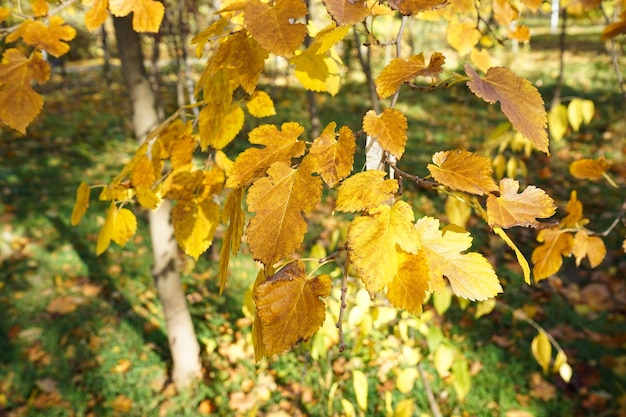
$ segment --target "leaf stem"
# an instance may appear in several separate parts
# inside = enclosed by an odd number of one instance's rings
[[[346,298],[348,289],[347,284],[349,264],[349,256],[348,254],[344,267],[344,272],[342,280],[341,295],[339,315],[338,320],[336,326],[339,332],[339,352],[343,352],[345,350],[346,346],[344,338],[343,323],[343,317],[345,310],[347,307]]]

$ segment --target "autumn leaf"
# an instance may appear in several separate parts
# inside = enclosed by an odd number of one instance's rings
[[[340,88],[341,80],[340,72],[338,64],[339,57],[326,53],[312,53],[308,49],[294,57],[290,61],[294,66],[294,75],[307,90],[319,92],[327,92],[333,96],[337,94]]]
[[[577,199],[577,194],[576,190],[571,191],[570,199],[566,207],[567,215],[562,219],[561,224],[561,228],[569,228],[573,227],[582,226],[589,222],[584,218],[583,213],[583,208],[581,203]]]
[[[272,6],[259,0],[249,0],[246,4],[244,21],[247,29],[257,42],[265,49],[277,55],[288,57],[293,56],[295,50],[302,42],[306,34],[306,28],[304,24],[300,23],[292,23],[292,20],[299,18],[305,15],[307,11],[305,3],[300,0],[277,0]]]
[[[477,45],[482,35],[479,30],[476,29],[474,22],[458,22],[454,23],[449,23],[446,33],[447,42],[456,50],[460,56],[466,55],[468,53]]]
[[[525,281],[529,285],[531,285],[531,270],[527,260],[519,249],[516,245],[508,236],[500,226],[494,226],[493,229],[494,233],[501,237],[506,244],[515,252],[517,260],[520,265],[522,269]]]
[[[226,198],[222,215],[222,223],[230,222],[224,234],[220,255],[219,269],[220,289],[220,296],[225,287],[228,276],[228,266],[231,253],[234,257],[238,253],[244,229],[245,214],[241,206],[243,198],[243,187],[231,192]]]
[[[102,25],[106,20],[108,16],[107,10],[108,8],[108,0],[94,0],[91,4],[90,8],[85,13],[85,25],[89,31],[93,31]]]
[[[612,165],[602,157],[596,159],[584,159],[572,162],[569,167],[570,174],[576,178],[581,179],[597,180],[602,179],[606,172]]]
[[[334,45],[343,40],[350,30],[350,26],[338,26],[333,22],[316,34],[312,40],[310,45],[307,49],[311,51],[312,53],[321,54],[328,52]]]
[[[492,66],[492,62],[491,57],[489,53],[486,49],[482,49],[472,48],[470,55],[470,59],[473,65],[483,72],[487,72]]]
[[[249,188],[247,199],[248,209],[256,214],[251,220],[246,230],[248,244],[255,259],[260,261],[266,266],[270,266],[291,253],[302,243],[307,225],[301,214],[311,212],[321,197],[322,183],[320,178],[312,176],[312,164],[303,162],[296,171],[283,162],[274,162],[267,171],[267,176],[259,179]]]
[[[203,55],[203,52],[207,42],[212,38],[221,36],[225,31],[229,24],[229,21],[223,17],[221,17],[213,23],[208,27],[195,35],[190,42],[192,45],[196,45],[196,57],[199,58]]]
[[[369,14],[369,10],[365,1],[361,0],[357,1],[341,0],[323,0],[323,3],[335,22],[339,25],[344,25],[348,27],[362,22]]]
[[[492,266],[481,254],[475,252],[463,253],[471,247],[472,238],[468,232],[461,233],[449,230],[443,234],[439,227],[439,220],[429,217],[423,217],[416,222],[415,229],[418,234],[418,241],[428,263],[430,278],[430,291],[438,292],[445,289],[444,275],[448,280],[455,295],[472,300],[483,300],[494,297],[502,292],[502,288]]]
[[[83,216],[85,214],[89,204],[90,190],[89,186],[85,182],[81,182],[76,192],[76,198],[71,217],[71,223],[73,227],[78,224]]]
[[[262,329],[262,341],[265,355],[270,356],[284,352],[300,342],[308,340],[319,328],[323,324],[325,316],[325,304],[319,298],[329,296],[332,285],[330,277],[326,274],[317,276],[311,279],[306,278],[304,264],[300,261],[295,261],[290,263],[256,287],[254,294],[257,311]]]
[[[385,204],[370,210],[364,215],[353,220],[349,227],[347,236],[351,262],[358,272],[368,291],[372,294],[380,291],[392,281],[400,268],[401,255],[399,249],[405,252],[416,254],[418,247],[417,233],[412,226],[414,218],[411,206],[402,201],[398,201],[392,206]]]
[[[43,105],[43,97],[34,91],[31,85],[32,79],[42,84],[48,80],[50,68],[40,53],[36,51],[31,54],[30,58],[26,58],[18,49],[10,48],[4,52],[0,66],[0,120],[7,125],[23,134],[27,133],[26,128],[39,113]]]
[[[608,40],[612,39],[621,34],[626,33],[626,12],[622,11],[620,16],[620,20],[610,24],[604,29],[601,36],[601,40]]]
[[[11,15],[11,9],[7,7],[0,7],[0,23],[1,23],[8,19]]]
[[[380,98],[386,98],[394,94],[400,87],[403,83],[408,82],[414,79],[418,76],[433,77],[439,75],[442,71],[445,58],[440,52],[434,52],[431,56],[428,66],[425,65],[425,60],[423,54],[414,55],[405,60],[401,58],[395,58],[385,67],[375,81],[377,93]]]
[[[397,257],[399,266],[394,277],[388,285],[386,296],[395,307],[404,309],[413,314],[419,316],[422,312],[422,305],[429,289],[429,273],[427,261],[423,252],[419,250],[416,255],[402,251],[398,251]]]
[[[378,170],[370,170],[355,174],[343,181],[338,190],[338,196],[335,209],[339,211],[349,212],[364,211],[378,206],[392,199],[397,191],[399,187],[397,180],[393,179],[384,180],[386,172]]]
[[[492,4],[493,4],[493,17],[501,26],[506,27],[519,18],[519,12],[515,6],[508,0],[494,0]]]
[[[256,90],[246,104],[249,113],[253,116],[259,118],[271,116],[276,114],[273,101],[268,94],[262,91]]]
[[[137,32],[147,32],[158,33],[164,14],[164,7],[162,3],[154,0],[109,0],[109,10],[114,16],[121,17],[127,16],[128,14],[133,13],[133,22],[132,20],[133,29]]]
[[[572,128],[574,132],[578,132],[580,127],[582,123],[589,124],[592,119],[595,112],[595,106],[593,100],[585,100],[578,98],[572,99],[567,107],[567,117]]]
[[[199,202],[193,201],[179,201],[172,210],[172,222],[175,237],[180,246],[186,254],[194,258],[195,260],[211,246],[216,228],[219,222],[220,216],[219,206],[214,202],[210,200],[203,200]]]
[[[434,154],[432,159],[435,165],[429,163],[428,168],[431,174],[436,181],[453,189],[479,195],[483,195],[498,189],[492,177],[493,173],[491,161],[487,158],[470,152],[465,150],[456,150],[454,151],[441,151]]]
[[[76,35],[76,31],[73,27],[66,25],[63,19],[59,15],[49,17],[47,26],[43,21],[25,21],[20,28],[12,36],[7,38],[7,42],[14,40],[16,36],[21,36],[25,43],[41,50],[44,50],[50,54],[58,58],[68,52],[70,48],[68,44],[63,41],[70,41],[74,39]]]
[[[568,124],[567,108],[562,104],[558,104],[553,106],[548,114],[548,120],[549,130],[550,134],[554,140],[558,142],[562,140],[566,132],[567,132]]]
[[[113,201],[110,206],[104,223],[98,236],[96,252],[98,256],[107,249],[112,240],[120,246],[124,246],[131,237],[135,234],[137,225],[136,219],[133,213],[129,210],[125,208],[118,209]]]
[[[388,0],[390,7],[397,10],[404,15],[414,15],[426,11],[440,9],[448,5],[448,0]]]
[[[528,42],[530,39],[530,30],[528,26],[522,25],[517,25],[514,30],[507,30],[507,38],[516,40],[520,42]]]
[[[527,138],[541,151],[549,154],[549,142],[546,130],[547,120],[543,99],[537,90],[526,80],[517,76],[507,69],[502,67],[491,67],[482,79],[469,64],[465,64],[465,70],[471,80],[466,84],[475,95],[489,103],[500,101],[502,111],[515,128]]]
[[[378,116],[374,110],[368,111],[363,119],[363,128],[366,133],[377,141],[382,147],[386,151],[395,157],[400,159],[404,153],[405,147],[407,140],[407,118],[398,110],[393,108],[386,109]]]
[[[541,189],[534,186],[528,186],[523,192],[518,194],[519,186],[519,182],[510,178],[503,178],[500,182],[500,197],[490,194],[487,199],[487,206],[488,224],[492,227],[499,226],[505,229],[516,226],[529,227],[540,227],[542,224],[535,219],[539,218],[547,218],[553,215],[556,211],[556,207],[553,200]]]
[[[533,340],[531,344],[531,350],[535,358],[542,368],[545,373],[547,373],[551,362],[552,351],[552,347],[549,339],[544,330],[540,330]]]
[[[539,231],[536,241],[544,243],[536,248],[535,248],[532,254],[531,260],[533,264],[533,273],[535,281],[538,282],[549,277],[559,271],[563,262],[562,257],[571,255],[574,245],[574,237],[569,233],[563,232],[557,228],[552,228]]]
[[[203,108],[199,116],[199,128],[202,139],[202,147],[211,146],[213,149],[220,150],[232,142],[243,127],[245,117],[242,109],[237,104],[233,104],[225,113],[216,112],[209,106]]]
[[[332,122],[328,124],[319,137],[314,140],[309,152],[309,157],[314,159],[315,167],[315,172],[319,173],[326,184],[330,187],[334,187],[343,179],[348,176],[352,169],[354,160],[354,155],[356,148],[356,139],[353,132],[347,126],[342,126],[337,134],[335,131],[336,127],[336,123]]]
[[[579,230],[575,235],[573,244],[572,253],[576,259],[576,265],[579,266],[582,260],[587,257],[592,268],[596,267],[604,260],[606,253],[606,249],[603,239],[597,236],[589,236],[588,233],[583,230]]]
[[[304,131],[304,127],[295,122],[287,122],[282,125],[279,131],[275,125],[262,125],[252,130],[249,134],[249,143],[266,146],[262,148],[251,148],[238,155],[227,179],[226,186],[233,189],[248,185],[263,175],[268,167],[275,162],[289,163],[292,158],[299,157],[305,152],[306,146],[304,142],[297,140]]]

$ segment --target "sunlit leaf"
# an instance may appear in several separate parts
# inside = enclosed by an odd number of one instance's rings
[[[108,16],[108,0],[94,0],[91,5],[89,9],[85,13],[85,25],[89,31],[93,31],[102,25],[106,20]]]
[[[556,211],[556,206],[551,198],[541,189],[534,186],[529,186],[522,192],[518,194],[519,186],[519,182],[510,178],[503,178],[500,182],[500,197],[490,194],[487,199],[487,206],[488,224],[493,227],[498,226],[504,228],[508,228],[516,226],[529,227],[540,227],[542,224],[535,219],[539,218],[547,218],[553,215]]]
[[[323,3],[335,22],[339,25],[351,26],[362,22],[369,13],[365,0],[352,1],[348,0],[323,0]]]
[[[335,131],[336,127],[336,122],[331,122],[315,140],[309,151],[309,155],[315,162],[315,172],[319,173],[326,184],[330,187],[335,187],[339,182],[349,175],[352,169],[354,161],[354,155],[356,148],[356,139],[353,132],[346,126],[342,126],[337,134]]]
[[[424,56],[422,53],[410,57],[406,60],[399,58],[393,59],[382,71],[375,81],[377,92],[380,98],[386,98],[394,94],[400,87],[403,83],[411,81],[418,76],[435,77],[442,72],[445,58],[440,52],[436,52],[431,55],[429,63],[426,67]]]
[[[515,40],[521,42],[528,42],[531,36],[529,27],[524,25],[517,25],[514,30],[509,29],[507,32],[507,38]]]
[[[367,410],[368,400],[368,383],[367,378],[363,372],[359,370],[353,370],[353,386],[355,393],[357,404],[362,411]]]
[[[548,372],[551,361],[552,347],[549,339],[544,330],[540,330],[533,340],[531,344],[531,348],[533,355],[539,364],[542,368],[544,372]]]
[[[124,246],[136,232],[137,222],[135,215],[129,209],[121,208],[118,211],[115,217],[114,224],[111,236],[111,239],[120,246]]]
[[[114,16],[122,17],[126,16],[132,12],[133,16],[132,24],[133,28],[136,32],[147,32],[158,33],[164,14],[164,7],[161,2],[153,0],[109,0],[109,9]]]
[[[626,15],[622,14],[621,19],[616,22],[609,24],[603,31],[601,36],[601,40],[607,40],[612,39],[621,34],[626,33]]]
[[[252,116],[259,118],[271,116],[276,114],[273,101],[268,94],[262,91],[256,90],[246,104],[247,109]]]
[[[552,107],[548,115],[548,120],[549,130],[550,134],[554,140],[558,142],[561,141],[567,131],[568,126],[568,122],[567,109],[563,104],[559,104]]]
[[[110,244],[112,238],[113,232],[115,225],[115,219],[117,215],[117,208],[114,202],[112,202],[109,207],[104,223],[99,233],[97,240],[96,254],[98,256],[106,250]]]
[[[386,175],[385,171],[375,170],[371,170],[358,173],[353,175],[342,182],[338,189],[338,196],[335,209],[339,211],[350,212],[362,211],[379,206],[385,202],[391,200],[397,191],[399,186],[397,180],[393,179],[383,179]]]
[[[414,15],[426,11],[440,9],[444,7],[448,4],[448,0],[388,0],[390,7],[397,10],[404,15]]]
[[[485,157],[463,150],[456,150],[454,151],[441,151],[434,154],[432,159],[435,165],[429,164],[428,169],[436,181],[453,189],[479,195],[483,195],[498,189],[493,178],[493,173],[491,161]]]
[[[493,231],[499,236],[500,236],[509,247],[514,250],[517,260],[520,265],[522,269],[525,281],[529,285],[531,285],[531,270],[527,260],[519,249],[515,244],[508,236],[500,226],[494,226]]]
[[[222,222],[230,221],[223,238],[220,254],[219,270],[220,290],[220,294],[223,292],[228,278],[228,267],[231,253],[234,257],[238,252],[243,234],[244,228],[245,214],[241,206],[243,199],[243,187],[232,192],[227,196],[222,215]]]
[[[404,309],[413,314],[419,316],[422,312],[422,305],[429,289],[429,276],[428,265],[423,252],[419,251],[417,255],[409,253],[400,250],[397,256],[399,266],[394,277],[387,286],[387,291],[386,296],[395,307]]]
[[[589,236],[584,230],[580,230],[575,234],[572,252],[576,259],[576,265],[579,266],[582,260],[587,257],[592,268],[597,267],[604,259],[606,255],[606,248],[604,242],[601,237],[595,236]]]
[[[405,147],[407,140],[407,121],[406,117],[403,113],[396,109],[386,109],[379,115],[373,110],[368,111],[363,119],[363,128],[366,133],[377,141],[382,147],[386,151],[395,157],[400,159],[404,153]]]
[[[338,64],[336,59],[328,53],[311,53],[310,48],[292,58],[290,61],[295,67],[293,72],[302,85],[308,90],[319,92],[327,92],[333,96],[337,94],[340,88],[341,82],[341,78]]]
[[[531,259],[533,264],[533,273],[535,281],[538,282],[556,273],[561,267],[563,262],[562,257],[568,256],[572,253],[574,242],[573,236],[569,233],[565,233],[555,228],[540,230],[536,240],[544,244],[534,249]]]
[[[519,12],[515,6],[508,0],[494,0],[492,4],[493,6],[493,16],[496,21],[502,26],[506,27],[519,18]]]
[[[470,60],[474,66],[478,68],[481,71],[485,73],[492,67],[492,60],[490,55],[487,49],[478,49],[474,47],[470,53]]]
[[[413,367],[409,367],[404,369],[400,371],[396,379],[396,387],[401,393],[406,395],[411,392],[415,385],[415,381],[419,375],[417,368]]]
[[[89,204],[90,188],[85,182],[81,182],[76,192],[76,198],[71,217],[71,224],[74,226],[78,224],[83,216],[85,214]]]
[[[601,157],[597,159],[582,159],[571,163],[569,167],[570,174],[576,178],[583,179],[597,180],[602,179],[607,170],[611,167],[610,162],[606,161],[604,157]]]
[[[179,201],[172,211],[172,224],[174,228],[174,234],[178,243],[186,254],[196,259],[211,246],[217,225],[219,224],[220,214],[219,206],[214,202],[210,200],[203,200],[199,202],[191,201]]]
[[[292,21],[305,15],[307,11],[305,3],[299,0],[277,0],[272,6],[259,0],[250,0],[246,3],[244,21],[247,29],[257,42],[265,49],[277,55],[289,57],[293,56],[295,50],[302,42],[306,34],[306,28],[304,24],[300,23],[292,23]]]
[[[472,211],[470,205],[466,202],[459,198],[454,195],[450,195],[446,200],[445,207],[445,212],[448,219],[449,223],[465,228],[470,218]]]
[[[448,24],[446,33],[447,41],[458,53],[461,56],[468,54],[478,43],[482,35],[476,28],[476,22],[457,22]]]

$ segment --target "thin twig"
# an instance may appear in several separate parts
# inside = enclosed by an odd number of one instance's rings
[[[408,16],[403,16],[399,30],[396,39],[396,58],[401,58],[402,54],[402,44],[401,39],[402,41],[403,32],[407,22]],[[397,102],[400,93],[400,89],[398,89],[393,96],[391,101],[390,108],[394,108]]]
[[[420,377],[422,383],[428,400],[430,409],[434,417],[442,417],[442,414],[427,378],[427,376],[424,370],[421,362],[417,363],[417,367]]]
[[[349,264],[349,256],[348,254],[344,267],[344,272],[342,281],[341,294],[340,307],[338,320],[336,326],[339,332],[339,352],[343,352],[345,350],[346,346],[344,338],[343,323],[343,316],[345,311],[347,307],[346,299],[347,291],[348,291],[347,284]]]
[[[320,264],[336,259],[341,253],[342,252],[348,248],[346,247],[348,246],[344,245],[338,249],[334,252],[327,256],[323,258],[320,258],[319,261]]]
[[[617,78],[619,85],[620,90],[624,99],[625,104],[626,102],[626,89],[624,84],[624,80],[620,69],[617,54],[617,50],[614,38],[611,38],[609,52],[611,56],[613,65]],[[600,4],[600,9],[604,17],[606,23],[607,25],[611,24],[610,19],[601,3]]]
[[[435,187],[439,185],[437,182],[426,180],[417,176],[408,173],[402,170],[396,166],[395,162],[387,161],[396,174],[404,179],[407,179],[415,183],[421,187],[430,188]]]

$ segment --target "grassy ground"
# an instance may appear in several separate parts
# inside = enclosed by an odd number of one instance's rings
[[[444,316],[436,315],[431,305],[422,320],[389,310],[379,298],[364,315],[355,308],[358,284],[351,285],[346,332],[347,350],[339,353],[334,325],[328,321],[317,338],[288,354],[255,364],[251,348],[250,319],[241,308],[258,269],[245,250],[231,265],[231,280],[224,296],[218,297],[213,251],[196,264],[182,257],[185,285],[203,352],[206,380],[193,392],[176,393],[167,378],[170,362],[160,308],[150,277],[150,250],[143,216],[138,235],[124,248],[111,248],[102,257],[95,257],[95,241],[106,210],[95,198],[85,219],[75,229],[68,224],[77,183],[107,182],[134,148],[134,141],[128,138],[128,112],[119,83],[103,93],[94,79],[52,84],[44,114],[29,129],[28,137],[17,137],[3,129],[0,151],[0,331],[0,415],[22,416],[103,415],[267,415],[278,416],[343,414],[348,403],[357,405],[351,371],[360,369],[368,378],[367,415],[386,415],[405,399],[414,399],[415,415],[428,415],[429,407],[422,381],[413,371],[419,359],[444,415],[473,416],[623,416],[626,409],[626,322],[626,261],[620,247],[623,225],[614,238],[607,238],[608,258],[596,271],[575,267],[571,259],[557,276],[534,287],[525,286],[512,256],[476,224],[475,246],[485,250],[506,287],[495,312],[475,320],[476,305],[462,309],[456,301]],[[623,191],[574,180],[565,168],[572,159],[603,154],[618,162],[612,173],[623,181],[624,128],[622,106],[609,61],[597,46],[590,51],[582,47],[569,53],[564,96],[592,98],[598,111],[591,125],[553,146],[554,159],[528,158],[528,183],[539,183],[564,206],[572,188],[576,188],[596,231],[605,229],[615,216],[624,198]],[[408,114],[411,137],[402,167],[421,176],[434,151],[456,147],[480,148],[482,141],[503,118],[496,107],[481,103],[460,85],[450,90],[407,96],[398,105]],[[529,348],[536,331],[519,317],[521,312],[550,332],[564,346],[575,372],[569,385],[556,375],[543,375]],[[515,56],[504,52],[501,57],[540,87],[547,103],[551,100],[556,66],[551,38],[545,34],[544,51],[536,46]],[[347,85],[337,98],[320,97],[322,122],[334,120],[357,129],[369,101],[362,85]],[[472,389],[461,402],[448,376],[440,373],[429,350],[438,336],[433,328],[439,329],[446,342],[468,360]],[[280,113],[268,123],[304,119],[305,95],[301,90],[267,86],[273,93]],[[435,215],[442,211],[443,197],[406,187],[405,196],[421,214]],[[326,222],[306,239],[329,247],[338,224]],[[524,230],[513,233],[528,255],[535,244],[533,232]],[[323,206],[314,216],[322,220],[329,214]],[[337,298],[331,296],[330,309],[336,308]]]

